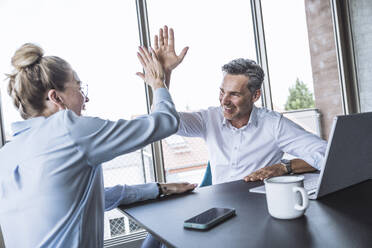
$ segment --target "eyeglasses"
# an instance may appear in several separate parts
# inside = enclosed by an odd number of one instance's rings
[[[86,97],[88,97],[88,84],[84,83],[81,83],[80,86],[80,90],[82,94]]]
[[[79,90],[84,97],[87,98],[88,96],[88,84],[80,82]],[[47,97],[46,100],[49,100],[49,97]]]

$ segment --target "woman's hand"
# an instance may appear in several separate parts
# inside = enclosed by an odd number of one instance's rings
[[[183,193],[189,191],[191,191],[197,187],[197,184],[192,184],[185,182],[181,183],[170,183],[164,184],[160,183],[160,185],[164,195],[178,194]]]
[[[147,84],[151,86],[154,91],[158,88],[165,88],[164,79],[164,72],[162,66],[158,60],[158,59],[155,52],[151,47],[151,52],[150,54],[146,47],[139,47],[139,52],[137,52],[137,56],[144,69],[145,73],[137,72],[136,75],[137,75],[143,79]]]

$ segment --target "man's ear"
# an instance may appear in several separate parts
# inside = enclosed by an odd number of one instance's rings
[[[58,109],[65,109],[65,105],[62,100],[58,93],[55,89],[52,89],[48,91],[47,97],[51,103],[52,103],[58,107]]]
[[[254,102],[255,102],[260,98],[261,94],[261,89],[259,89],[255,91],[252,99],[253,101]]]

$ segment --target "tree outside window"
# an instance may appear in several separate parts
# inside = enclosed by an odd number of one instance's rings
[[[313,95],[310,91],[307,86],[304,82],[297,78],[295,85],[289,88],[289,95],[287,99],[287,101],[285,105],[285,110],[296,110],[301,109],[314,108],[314,105],[315,107]]]

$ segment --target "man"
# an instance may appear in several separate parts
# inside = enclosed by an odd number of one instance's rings
[[[254,104],[261,96],[261,87],[264,77],[264,72],[254,61],[245,59],[236,59],[222,67],[223,75],[219,98],[221,106],[190,113],[180,111],[181,123],[177,134],[182,136],[203,138],[206,142],[209,152],[213,184],[242,179],[249,181],[263,180],[268,177],[277,176],[292,173],[301,173],[313,171],[320,168],[326,149],[326,142],[318,137],[308,132],[279,113],[262,108],[257,108]],[[187,52],[187,46],[177,57],[174,47],[174,33],[172,29],[168,30],[167,26],[159,30],[159,36],[155,36],[154,44],[156,53],[165,70],[166,76],[166,83],[168,89],[172,70],[181,63]],[[281,160],[284,152],[299,158],[291,160]]]

